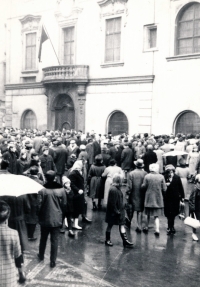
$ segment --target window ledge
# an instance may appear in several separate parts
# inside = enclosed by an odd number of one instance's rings
[[[20,72],[23,74],[27,74],[34,73],[38,73],[40,71],[38,70],[24,70]]]
[[[143,50],[144,54],[146,52],[153,52],[158,51],[158,48],[151,48]]]
[[[105,68],[119,66],[124,66],[124,62],[114,62],[110,63],[104,63],[100,65],[102,68]]]
[[[169,61],[167,62],[172,61],[187,60],[200,58],[200,53],[198,53],[194,54],[180,55],[179,55],[171,57],[167,57],[166,60]]]

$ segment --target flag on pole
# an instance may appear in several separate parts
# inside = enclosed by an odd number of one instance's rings
[[[43,26],[42,25],[42,30],[41,35],[39,48],[38,57],[40,63],[41,61],[41,57],[42,45],[45,41],[49,39],[49,38]]]

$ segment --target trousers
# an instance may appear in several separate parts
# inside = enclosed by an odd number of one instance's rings
[[[50,252],[50,260],[51,262],[55,262],[57,257],[58,246],[58,242],[60,231],[60,226],[58,227],[47,227],[41,226],[41,235],[39,249],[39,254],[41,258],[44,258],[45,248],[46,250],[46,245],[49,234],[50,234],[51,249]]]

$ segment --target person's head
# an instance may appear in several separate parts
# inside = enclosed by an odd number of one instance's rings
[[[139,169],[142,169],[144,167],[144,163],[142,159],[138,159],[137,161],[134,161],[135,166]]]
[[[70,146],[73,147],[74,147],[76,143],[75,140],[71,140],[70,142]]]
[[[31,154],[31,159],[38,161],[39,160],[39,156],[38,153],[35,152]]]
[[[82,144],[81,146],[80,144],[80,149],[81,151],[85,151],[86,150],[86,146]]]
[[[164,141],[167,145],[169,142],[169,138],[165,138]]]
[[[51,170],[50,170],[48,171],[47,171],[45,175],[47,182],[53,182],[55,178],[56,174],[55,171]]]
[[[147,150],[149,151],[153,150],[153,145],[149,144],[148,146],[147,144]]]
[[[116,163],[115,159],[111,159],[109,162],[109,166],[115,166],[116,164]]]
[[[138,141],[137,146],[140,147],[142,146],[142,141]]]
[[[4,223],[9,217],[10,215],[10,209],[9,205],[5,202],[6,201],[0,200],[0,224]]]
[[[14,153],[16,150],[16,148],[14,144],[10,144],[9,149],[10,152]]]
[[[69,189],[70,189],[70,185],[71,183],[70,179],[65,176],[63,176],[62,179],[62,183],[64,187],[64,188]]]
[[[175,172],[175,167],[171,164],[167,165],[165,168],[165,172],[168,176],[172,176]]]
[[[30,174],[33,175],[38,175],[39,170],[38,166],[35,165],[35,166],[30,167]]]
[[[75,161],[71,170],[71,172],[75,170],[79,171],[82,175],[83,163],[81,160],[76,160],[78,161]]]
[[[47,146],[43,146],[42,151],[43,151],[43,155],[46,155],[46,157],[49,153],[49,147]]]
[[[9,162],[6,160],[2,160],[1,163],[1,170],[7,170],[8,166],[9,166]]]
[[[103,161],[102,155],[100,154],[98,155],[96,155],[95,158],[95,163],[98,165],[102,163]]]
[[[149,167],[150,172],[160,173],[159,172],[159,165],[155,163],[154,164],[150,164]]]
[[[115,175],[114,173],[112,184],[114,186],[121,186],[122,185],[122,181],[123,179],[121,175],[117,173]]]

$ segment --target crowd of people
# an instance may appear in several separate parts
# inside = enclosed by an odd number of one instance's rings
[[[130,136],[125,133],[114,137],[111,132],[105,135],[97,134],[93,131],[84,135],[82,131],[68,130],[56,131],[48,130],[44,132],[38,130],[6,128],[0,131],[0,157],[1,167],[0,174],[11,174],[27,176],[44,187],[36,194],[30,194],[17,197],[13,196],[0,196],[0,228],[1,236],[0,249],[12,272],[14,263],[19,270],[20,282],[24,282],[25,278],[23,270],[23,253],[27,246],[27,240],[33,241],[37,239],[34,234],[36,226],[39,222],[41,229],[38,258],[43,261],[49,233],[51,237],[50,266],[55,268],[57,255],[59,234],[64,233],[67,227],[69,236],[74,238],[74,229],[82,231],[82,227],[78,224],[81,216],[83,222],[91,224],[92,220],[87,217],[87,210],[88,200],[92,200],[92,211],[106,210],[105,221],[107,225],[105,239],[105,246],[113,246],[111,239],[111,230],[114,225],[118,225],[124,248],[133,248],[133,243],[128,240],[126,230],[131,228],[131,223],[135,211],[137,215],[136,233],[148,233],[150,217],[154,217],[155,227],[155,236],[160,236],[159,217],[165,214],[168,224],[167,235],[174,235],[176,231],[174,226],[176,217],[180,211],[180,206],[184,206],[184,200],[188,192],[188,182],[196,184],[189,198],[190,215],[200,220],[200,135],[196,134],[159,135],[137,134]],[[5,286],[16,286],[9,283],[16,279],[5,269],[1,277],[5,282]],[[192,235],[193,240],[199,241],[194,228]],[[4,251],[10,248],[10,252]]]

